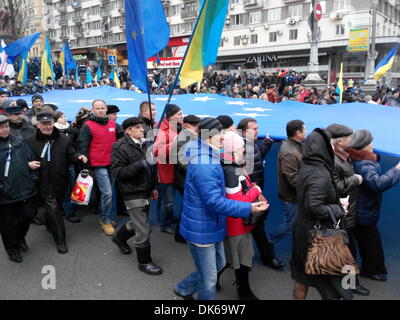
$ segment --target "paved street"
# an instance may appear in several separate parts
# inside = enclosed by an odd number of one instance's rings
[[[179,299],[172,291],[173,285],[194,269],[187,246],[175,242],[172,235],[161,233],[155,225],[152,234],[153,260],[164,268],[164,274],[160,276],[150,276],[138,271],[135,253],[128,256],[122,255],[110,239],[101,232],[95,215],[84,215],[81,224],[73,224],[66,222],[69,251],[65,256],[57,253],[51,237],[43,226],[32,225],[27,239],[30,249],[24,256],[24,262],[20,264],[10,262],[2,248],[0,255],[0,299],[121,299],[150,300],[154,299],[167,300]],[[284,271],[274,271],[261,265],[257,257],[250,277],[255,294],[260,298],[268,300],[291,299],[292,282],[288,266]],[[389,253],[388,263],[390,278],[386,284],[363,279],[363,283],[370,289],[373,294],[369,297],[356,297],[356,299],[400,299],[400,259]],[[234,277],[233,270],[227,270],[222,279],[223,290],[216,295],[218,299],[235,300],[236,296],[233,285]],[[56,290],[44,290],[41,285],[44,276],[41,272],[44,265],[53,265],[56,270]],[[280,258],[287,260],[289,255],[287,242],[276,248]],[[309,295],[309,299],[320,299],[317,293],[313,288]],[[125,218],[121,217],[120,223]]]

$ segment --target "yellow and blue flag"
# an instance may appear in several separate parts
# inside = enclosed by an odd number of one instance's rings
[[[86,67],[86,84],[91,84],[93,80],[93,77],[88,67]]]
[[[95,81],[99,82],[102,76],[102,60],[100,60],[98,68],[96,72],[95,79]]]
[[[54,81],[54,74],[53,65],[50,48],[50,44],[48,38],[46,37],[45,43],[45,47],[44,51],[42,55],[41,64],[41,80],[46,82],[47,78],[51,78],[52,81]]]
[[[342,103],[343,93],[343,63],[342,61],[341,66],[339,78],[336,89],[336,91],[339,95],[339,103]]]
[[[200,13],[197,19],[195,28],[193,32],[189,46],[188,46],[182,68],[180,82],[180,87],[184,88],[194,83],[201,81],[203,77],[203,71],[205,67],[211,64],[215,64],[223,28],[229,4],[229,0],[202,0],[201,5]]]
[[[76,68],[76,63],[74,59],[71,51],[68,42],[66,42],[63,47],[60,56],[60,62],[63,68],[64,73],[68,78],[69,76],[69,70],[73,69],[75,72]]]
[[[109,76],[109,80],[113,80],[116,85],[117,88],[120,88],[121,87],[120,82],[116,68],[115,66],[112,70],[112,71]]]
[[[392,67],[394,61],[394,57],[396,56],[398,49],[398,44],[396,44],[393,48],[379,63],[375,68],[374,79],[377,81],[389,71]]]
[[[128,53],[128,66],[131,80],[142,92],[147,92],[147,60],[162,50],[169,43],[170,30],[166,19],[164,10],[160,0],[125,0],[126,22],[126,37]]]
[[[17,59],[18,57],[23,56],[27,56],[28,53],[35,42],[39,37],[40,36],[40,32],[33,34],[17,40],[14,42],[8,45],[4,48],[4,50],[7,55],[7,61],[9,64],[13,64]]]
[[[23,85],[26,85],[27,83],[28,64],[28,51],[21,56],[20,65],[18,73],[18,77],[17,80],[22,82]]]

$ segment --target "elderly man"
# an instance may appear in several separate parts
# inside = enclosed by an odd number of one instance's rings
[[[112,240],[119,248],[123,254],[131,254],[131,249],[127,242],[130,238],[134,236],[134,242],[136,250],[139,270],[151,275],[159,275],[163,272],[160,267],[152,263],[150,239],[150,228],[148,216],[149,212],[150,198],[157,199],[158,195],[156,188],[156,177],[154,173],[146,159],[146,153],[151,141],[145,140],[144,136],[143,121],[137,117],[132,117],[125,120],[122,125],[125,132],[125,136],[117,141],[113,146],[112,157],[112,172],[122,196],[130,217],[130,220],[126,223],[113,235]]]
[[[62,254],[67,253],[68,249],[66,243],[65,228],[62,213],[62,205],[64,201],[69,181],[68,166],[72,163],[77,162],[80,160],[86,163],[87,159],[84,155],[78,156],[69,138],[61,133],[54,126],[54,112],[43,110],[36,115],[37,119],[37,132],[26,139],[27,142],[33,151],[39,170],[39,194],[46,211],[45,216],[45,223],[47,228],[52,234],[55,241],[58,252]]]
[[[24,139],[31,135],[35,133],[36,129],[28,121],[22,114],[22,107],[17,105],[17,102],[9,99],[3,102],[3,106],[6,114],[9,120],[9,124],[12,135],[18,136],[23,139]]]
[[[107,117],[107,108],[106,104],[103,100],[97,99],[92,102],[92,114],[88,121],[83,126],[80,131],[78,142],[80,153],[84,155],[88,158],[90,167],[94,170],[94,175],[101,194],[100,203],[100,218],[99,222],[104,233],[110,236],[114,234],[115,230],[114,228],[116,224],[115,219],[112,215],[112,188],[113,182],[111,174],[111,159],[112,147],[117,138],[121,137],[123,133],[120,128],[115,122]]]
[[[37,175],[34,170],[38,167],[38,163],[34,159],[32,151],[24,141],[18,137],[10,134],[10,130],[7,117],[0,115],[0,216],[0,232],[5,250],[8,254],[11,261],[19,263],[24,261],[20,253],[28,250],[25,238],[34,214],[34,197],[37,192],[36,185]]]

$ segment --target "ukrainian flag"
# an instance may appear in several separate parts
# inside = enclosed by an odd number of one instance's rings
[[[89,69],[88,68],[87,66],[86,68],[86,84],[91,84],[93,80],[93,77]]]
[[[375,69],[374,78],[377,81],[389,71],[392,67],[394,61],[394,57],[396,56],[398,49],[398,45],[396,44],[393,48],[379,63]]]
[[[203,77],[203,68],[211,64],[215,64],[221,36],[229,4],[229,0],[202,0],[200,12],[183,62],[180,81],[180,87],[184,88],[194,83],[201,81]]]
[[[21,55],[21,57],[20,66],[17,80],[22,82],[23,86],[27,84],[27,78],[28,68],[27,64],[28,58],[28,52],[26,52]]]
[[[338,82],[337,84],[336,91],[339,95],[339,103],[342,103],[343,93],[343,63],[342,61],[341,66],[340,73]]]
[[[109,80],[113,80],[116,85],[117,88],[120,88],[121,87],[117,71],[116,72],[116,68],[115,66],[109,76]]]
[[[102,65],[102,61],[101,59],[95,76],[95,81],[99,82],[102,76],[102,69],[101,71]]]
[[[51,78],[53,82],[54,80],[54,75],[53,64],[51,54],[49,41],[47,37],[46,38],[45,45],[45,49],[42,56],[41,63],[41,78],[44,82],[48,79],[46,78]]]

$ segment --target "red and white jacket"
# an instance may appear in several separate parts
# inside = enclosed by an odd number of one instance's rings
[[[232,164],[226,164],[226,161],[223,165],[225,183],[226,197],[233,200],[252,203],[262,194],[261,189],[251,182],[249,176],[245,170],[244,167],[233,162]],[[236,236],[250,232],[254,227],[254,225],[245,225],[243,218],[236,218],[227,216],[227,235],[231,237]],[[232,160],[225,155],[223,155],[224,160]],[[246,193],[243,187],[243,183],[248,189]]]

